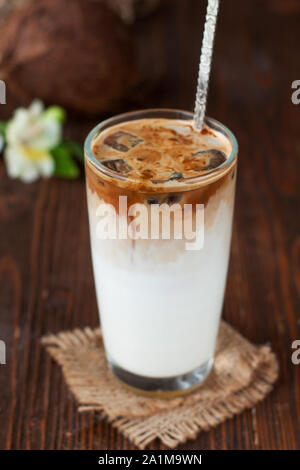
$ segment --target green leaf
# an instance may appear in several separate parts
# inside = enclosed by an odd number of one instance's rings
[[[55,163],[55,173],[54,173],[57,177],[70,179],[74,179],[78,177],[80,173],[79,169],[77,165],[72,158],[71,154],[68,148],[62,143],[51,150],[51,155],[53,156]]]
[[[7,124],[8,126],[7,122],[1,121],[0,122],[0,131],[4,138],[6,138]]]
[[[65,140],[63,143],[72,155],[78,159],[79,161],[83,163],[84,161],[84,155],[83,146],[72,140]]]
[[[66,118],[66,112],[62,107],[56,106],[50,106],[52,107],[48,107],[44,112],[44,116],[48,117],[59,122],[65,122]]]

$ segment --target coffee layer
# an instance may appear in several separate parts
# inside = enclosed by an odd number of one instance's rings
[[[166,183],[171,186],[181,183],[185,184],[185,180],[200,175],[205,175],[225,162],[232,150],[229,140],[220,133],[206,126],[201,132],[196,131],[190,121],[165,119],[141,119],[116,125],[102,131],[92,145],[92,151],[94,156],[104,167],[129,180],[154,186]]]

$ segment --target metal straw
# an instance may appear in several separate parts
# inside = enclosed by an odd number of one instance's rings
[[[195,128],[200,131],[203,127],[206,110],[207,98],[212,56],[216,25],[219,6],[219,0],[208,0],[208,2],[204,32],[200,59],[198,79],[194,113]]]

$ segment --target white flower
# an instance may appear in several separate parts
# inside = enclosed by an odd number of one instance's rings
[[[15,112],[12,119],[8,124],[6,134],[6,138],[7,144],[4,155],[6,163],[8,175],[13,178],[19,178],[25,182],[32,182],[40,177],[38,176],[49,177],[53,174],[55,167],[54,161],[51,155],[50,150],[58,144],[62,137],[62,126],[60,121],[55,113],[46,111],[41,101],[35,100],[28,109],[22,108],[18,108]]]
[[[53,174],[55,167],[54,162],[50,154],[46,151],[37,151],[33,149],[28,149],[24,146],[18,145],[7,145],[5,152],[5,160],[6,162],[8,175],[12,178],[19,178],[24,182],[30,183],[38,179],[40,176],[49,177]]]

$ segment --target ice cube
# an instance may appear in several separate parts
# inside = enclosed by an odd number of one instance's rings
[[[180,201],[182,197],[180,194],[177,194],[171,193],[166,196],[163,196],[151,197],[147,199],[147,203],[148,205],[159,204],[165,204],[172,205],[180,202]]]
[[[207,149],[209,150],[205,150],[199,151],[193,154],[195,161],[199,160],[200,166],[201,164],[202,170],[211,170],[216,168],[226,161],[226,155],[223,151],[216,149]]]
[[[177,194],[170,194],[164,199],[164,203],[171,205],[179,203],[182,197],[181,195]]]
[[[148,205],[157,204],[159,204],[159,200],[156,198],[152,197],[148,199],[147,200]]]
[[[115,159],[113,160],[107,160],[101,161],[101,165],[102,164],[111,170],[115,171],[122,174],[125,174],[132,170],[132,168],[125,160],[121,159]]]
[[[180,172],[174,171],[170,176],[168,179],[168,181],[177,180],[181,180],[183,178],[183,174]]]
[[[125,152],[129,151],[129,150],[144,141],[143,140],[143,139],[136,135],[125,131],[118,131],[116,132],[111,134],[104,139],[104,144],[116,150],[121,152]]]
[[[161,179],[153,179],[152,182],[154,184],[164,183],[170,181],[179,181],[183,179],[184,178],[183,173],[177,171],[173,171],[170,175],[166,174],[161,174]]]

